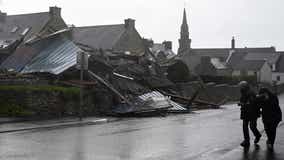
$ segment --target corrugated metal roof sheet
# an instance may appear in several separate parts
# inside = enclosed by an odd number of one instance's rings
[[[157,98],[162,98],[160,97],[164,98],[166,97],[168,102],[172,107],[167,110],[175,110],[186,111],[187,109],[175,102],[171,100],[170,99],[170,98],[165,96],[159,92],[158,91],[155,91],[139,96],[139,98],[145,101],[150,98],[156,97]]]
[[[38,55],[33,58],[29,64],[25,66],[21,73],[46,72],[57,75],[68,69],[76,64],[77,53],[82,51],[73,43],[73,42],[67,39],[63,38],[59,38],[51,42],[51,44],[40,52]]]

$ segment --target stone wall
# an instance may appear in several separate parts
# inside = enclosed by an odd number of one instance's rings
[[[46,118],[70,116],[78,116],[80,109],[80,89],[72,87],[62,87],[50,85],[39,86],[33,85],[0,85],[0,116],[20,117],[35,118]],[[83,104],[84,103],[82,110],[83,116],[90,116],[97,115],[106,114],[110,113],[113,105],[117,100],[113,94],[102,86],[97,86],[93,88],[84,88]]]
[[[216,103],[221,103],[225,98],[227,102],[230,101],[238,101],[240,97],[240,89],[238,85],[234,85],[222,84],[216,85],[215,83],[211,83],[201,84],[202,83],[195,81],[197,82],[194,82],[178,84],[178,88],[181,92],[183,96],[187,97],[191,97],[195,92],[196,90],[200,89],[199,93],[197,98],[203,100]],[[277,94],[282,94],[284,91],[284,83],[283,85],[273,86],[266,84],[261,84],[260,86],[269,88],[272,92],[273,92],[277,91]],[[256,92],[256,94],[259,87],[256,86],[252,88]]]
[[[58,117],[66,115],[72,115],[76,114],[78,105],[79,90],[76,88],[72,88],[49,86],[34,86],[24,85],[26,86],[0,85],[0,116],[31,117]]]

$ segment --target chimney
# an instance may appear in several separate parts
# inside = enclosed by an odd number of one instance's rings
[[[125,19],[125,28],[130,29],[136,28],[135,27],[135,20],[133,19],[127,18],[129,19]]]
[[[170,41],[164,41],[163,44],[165,47],[165,49],[170,50],[172,49],[172,42]]]
[[[56,6],[52,7],[50,7],[49,12],[51,16],[56,17],[61,17],[61,8],[60,8]]]
[[[1,9],[0,12],[0,22],[5,22],[6,21],[7,13],[1,12]]]
[[[235,49],[235,39],[236,38],[232,37],[231,44],[231,49]]]

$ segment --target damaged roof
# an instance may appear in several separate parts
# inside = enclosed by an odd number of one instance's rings
[[[50,16],[49,12],[41,12],[39,13],[24,14],[16,15],[7,15],[4,20],[0,21],[0,29],[2,32],[9,33],[9,34],[11,37],[18,36],[25,36],[25,40],[30,38],[31,36],[40,32],[48,22],[50,20]],[[26,34],[23,33],[26,31]],[[1,38],[2,40],[2,35]],[[8,38],[10,37],[5,37]]]
[[[165,53],[164,54],[167,58],[168,59],[172,58],[177,55],[170,49],[167,49],[164,44],[158,43],[154,43],[156,44],[153,44],[152,48],[149,49],[154,53],[155,57],[156,56],[161,52]]]
[[[73,28],[73,40],[77,43],[86,45],[90,46],[95,49],[101,49],[105,50],[109,49],[113,49],[113,48],[125,31],[125,25],[123,24],[120,24],[116,25],[107,25],[97,26],[77,27]]]
[[[73,66],[77,63],[77,53],[82,52],[80,48],[76,46],[73,42],[63,36],[61,36],[62,32],[58,32],[57,36],[53,34],[44,38],[33,43],[23,45],[18,48],[15,53],[10,56],[1,64],[1,68],[12,69],[18,72],[25,73],[41,72],[45,72],[57,75],[68,69]]]
[[[217,69],[227,69],[226,65],[222,62],[221,62],[219,58],[211,58],[210,61],[213,66]]]
[[[71,67],[76,65],[77,61],[77,54],[78,52],[82,52],[79,47],[78,47],[71,41],[65,38],[58,38],[52,41],[51,41],[50,45],[42,50],[32,59],[30,63],[27,64],[21,72],[22,73],[30,73],[41,72],[45,72],[57,75],[63,72]]]
[[[0,66],[0,68],[4,68],[9,70],[13,70],[17,72],[20,72],[25,65],[29,62],[30,62],[33,57],[37,54],[37,50],[34,48],[30,46],[25,45],[16,49],[16,51],[5,60]]]

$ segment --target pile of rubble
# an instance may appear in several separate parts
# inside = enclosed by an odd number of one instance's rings
[[[168,80],[163,71],[157,63],[145,60],[147,62],[134,63],[130,63],[128,58],[123,57],[120,61],[120,65],[115,65],[109,61],[102,61],[102,58],[95,56],[91,56],[90,59],[91,64],[97,64],[97,66],[90,67],[88,71],[90,78],[98,82],[108,89],[114,95],[120,99],[113,103],[111,111],[112,115],[125,116],[131,116],[164,115],[168,113],[188,113],[202,105],[212,108],[218,108],[221,103],[208,102],[197,98],[200,90],[202,88],[200,84],[199,88],[195,88],[192,95],[189,97],[183,96],[182,91],[178,85]],[[104,70],[97,69],[99,68],[104,69]]]

